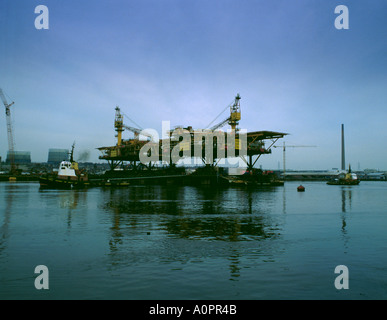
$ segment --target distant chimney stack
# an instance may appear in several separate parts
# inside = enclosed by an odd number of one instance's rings
[[[345,151],[344,134],[344,124],[342,124],[341,127],[341,169],[344,170],[345,170]]]

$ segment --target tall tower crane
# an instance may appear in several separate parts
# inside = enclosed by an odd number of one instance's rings
[[[317,147],[315,146],[296,145],[286,145],[285,147],[285,140],[283,143],[283,146],[272,146],[275,148],[283,148],[283,174],[285,177],[286,167],[286,148],[290,148],[305,147]]]
[[[13,173],[16,169],[14,159],[14,145],[13,132],[11,118],[11,111],[10,107],[15,103],[13,102],[12,101],[9,105],[8,103],[2,89],[0,87],[0,96],[5,107],[5,109],[7,124],[8,145],[9,150],[8,151],[9,160],[11,165],[11,172]]]

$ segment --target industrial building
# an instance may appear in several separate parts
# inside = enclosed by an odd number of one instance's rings
[[[69,159],[69,150],[67,149],[60,149],[50,148],[48,154],[48,158],[47,163],[55,165],[59,164],[62,161],[68,161]]]
[[[13,162],[15,164],[27,164],[31,163],[31,155],[29,151],[11,151],[13,152],[8,151],[7,154],[6,163],[9,164]],[[12,162],[11,160],[12,158]]]

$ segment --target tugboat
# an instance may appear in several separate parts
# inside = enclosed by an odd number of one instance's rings
[[[349,166],[349,169],[347,173],[343,172],[339,174],[337,178],[335,178],[327,182],[328,185],[358,185],[360,182],[356,174],[351,172],[351,166]]]
[[[89,182],[87,174],[82,171],[78,169],[78,163],[74,160],[73,156],[74,150],[74,143],[70,154],[70,161],[62,161],[59,166],[58,173],[57,175],[51,175],[43,176],[39,178],[40,186],[43,188],[67,189],[80,188],[84,188],[89,186]]]

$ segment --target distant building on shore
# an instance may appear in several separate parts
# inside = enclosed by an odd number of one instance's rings
[[[31,155],[29,151],[15,151],[11,154],[9,150],[7,153],[6,163],[9,164],[10,162],[10,155],[12,155],[13,154],[13,159],[15,164],[27,164],[31,163]]]

